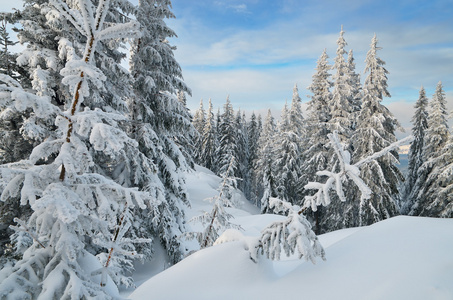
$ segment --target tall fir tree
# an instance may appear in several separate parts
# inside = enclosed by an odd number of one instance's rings
[[[353,152],[352,157],[355,162],[383,149],[396,141],[395,130],[399,124],[396,119],[386,107],[381,104],[383,97],[390,97],[387,87],[387,71],[384,66],[385,62],[377,56],[377,51],[381,49],[377,44],[377,38],[375,34],[371,42],[370,49],[367,53],[365,70],[368,74],[364,81],[362,107],[357,119],[357,127],[352,137]],[[399,195],[397,185],[403,178],[397,167],[399,159],[397,151],[391,151],[374,162],[366,165],[361,170],[360,176],[373,192],[370,199],[366,201],[360,197],[358,192],[351,189],[349,205],[344,209],[341,221],[345,227],[368,225],[398,214],[399,209],[397,205]]]
[[[253,111],[250,120],[247,124],[247,130],[249,145],[249,151],[250,155],[249,158],[248,167],[250,171],[250,178],[251,182],[250,187],[250,196],[249,200],[253,203],[257,204],[258,184],[256,175],[256,171],[254,167],[254,164],[257,158],[258,148],[258,142],[260,134],[261,129],[259,127],[258,120],[256,115]]]
[[[351,73],[350,66],[344,57],[347,53],[344,48],[347,44],[343,36],[344,34],[343,25],[340,32],[340,36],[337,41],[338,49],[337,47],[336,55],[332,69],[336,71],[333,77],[333,83],[331,114],[331,119],[329,120],[331,131],[336,130],[343,137],[343,141],[349,140],[352,133],[353,124],[352,119],[353,107],[351,102],[352,88],[350,85],[351,81],[350,77]]]
[[[446,147],[449,137],[449,129],[447,119],[446,100],[441,81],[437,85],[436,90],[430,103],[427,122],[428,128],[425,134],[425,138],[423,152],[423,158],[424,162],[417,173],[418,177],[410,197],[413,204],[409,212],[410,215],[430,216],[435,217],[439,215],[441,205],[433,205],[433,203],[443,202],[443,199],[438,199],[442,184],[439,185],[439,177],[443,177],[443,169],[448,164],[448,151],[445,152]]]
[[[194,129],[190,121],[190,116],[185,106],[178,100],[177,93],[182,91],[190,94],[190,90],[183,81],[181,68],[175,58],[173,53],[174,47],[169,44],[167,38],[177,36],[166,24],[165,19],[174,18],[169,0],[140,0],[135,15],[141,26],[142,36],[135,40],[131,52],[130,70],[134,80],[134,97],[129,99],[130,117],[139,126],[133,126],[133,138],[138,141],[140,150],[147,158],[155,163],[155,167],[149,171],[156,173],[157,179],[153,175],[143,187],[147,190],[157,190],[156,196],[163,199],[156,208],[149,208],[148,226],[161,241],[173,263],[177,262],[184,257],[184,249],[178,238],[185,229],[184,220],[183,204],[189,205],[188,201],[183,173],[191,168],[190,159],[185,154],[190,152],[177,144],[177,140],[184,140],[187,134],[194,135]],[[142,179],[135,178],[134,186]]]
[[[265,213],[270,211],[269,202],[269,198],[278,196],[277,195],[275,176],[273,168],[274,154],[274,140],[276,132],[276,128],[272,114],[269,109],[266,118],[264,122],[260,137],[258,141],[258,152],[257,159],[255,163],[256,176],[263,186],[259,190],[263,192],[258,195],[260,202],[261,212]]]
[[[201,159],[202,165],[214,172],[217,172],[217,168],[215,156],[218,145],[218,138],[215,123],[215,117],[213,111],[212,102],[210,98],[208,107],[206,121],[203,129],[202,136]]]
[[[219,146],[217,150],[216,155],[218,158],[218,174],[225,173],[234,157],[234,164],[232,168],[236,170],[238,166],[237,155],[238,155],[237,130],[235,124],[235,119],[233,107],[230,101],[228,96],[225,103],[223,108],[223,112],[220,117],[220,123],[216,126],[218,126],[219,138]]]
[[[351,89],[349,102],[351,103],[352,109],[352,130],[355,130],[356,126],[356,120],[359,112],[361,108],[362,90],[360,79],[360,75],[356,73],[355,68],[355,61],[352,48],[348,53],[347,63],[349,72],[348,77],[349,81],[349,85]]]
[[[423,152],[425,140],[425,134],[428,128],[428,113],[427,109],[428,105],[428,101],[425,90],[422,85],[420,90],[419,97],[415,105],[415,112],[412,121],[413,126],[412,129],[412,134],[414,138],[413,142],[411,143],[408,158],[408,169],[407,173],[402,197],[403,197],[402,202],[401,213],[407,214],[414,203],[410,196],[411,193],[419,176],[418,174],[420,167],[424,164]]]
[[[282,125],[280,128],[275,148],[275,168],[278,196],[282,199],[294,204],[302,202],[302,186],[303,164],[302,160],[303,146],[305,135],[304,121],[301,106],[301,100],[298,91],[297,84],[293,89],[293,95],[291,104],[291,108],[287,112],[286,104],[282,116]]]
[[[203,166],[205,166],[202,157],[201,159],[202,154],[201,152],[202,140],[202,136],[206,121],[206,114],[203,103],[203,99],[201,99],[200,102],[198,109],[194,112],[194,115],[192,121],[193,127],[195,128],[196,132],[194,136],[193,144],[194,148],[194,156],[195,162]]]
[[[238,184],[238,188],[244,193],[247,199],[251,198],[250,197],[250,175],[249,162],[250,156],[249,147],[249,143],[247,131],[247,124],[245,114],[239,110],[236,114],[235,120],[235,124],[237,135],[236,139],[237,143],[237,169],[235,175],[239,180]]]
[[[329,89],[334,85],[330,79],[331,75],[329,72],[332,68],[328,62],[328,56],[325,49],[317,62],[316,72],[312,77],[312,83],[308,88],[312,95],[309,100],[307,110],[308,114],[307,119],[306,134],[307,138],[306,147],[303,153],[303,168],[304,172],[302,180],[304,186],[309,182],[313,182],[317,180],[316,172],[327,169],[327,165],[329,160],[329,150],[327,146],[329,142],[327,135],[331,132],[329,122],[331,119],[331,113],[330,109],[332,100],[332,95]],[[324,208],[320,207],[314,212],[307,212],[307,217],[311,222],[315,224],[314,229],[316,233],[321,233],[320,222],[323,218]],[[312,193],[308,190],[303,190],[303,195],[306,196]]]
[[[313,94],[308,102],[307,111],[307,147],[304,152],[304,170],[305,168],[304,182],[314,181],[317,171],[326,169],[328,158],[327,154],[328,150],[326,146],[329,142],[327,135],[330,131],[329,122],[331,119],[331,113],[330,109],[332,96],[330,89],[333,84],[330,79],[331,75],[329,72],[332,68],[328,63],[328,56],[325,49],[317,62],[316,72],[312,77],[312,83],[307,89]]]

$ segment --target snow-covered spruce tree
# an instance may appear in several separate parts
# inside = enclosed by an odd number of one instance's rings
[[[185,138],[187,134],[192,135],[195,131],[190,121],[190,117],[184,105],[178,99],[176,93],[183,91],[190,94],[190,90],[185,84],[182,79],[181,69],[173,54],[173,48],[166,39],[177,35],[166,24],[164,19],[175,17],[171,11],[171,2],[167,0],[140,0],[135,13],[137,21],[141,24],[142,36],[133,42],[131,52],[130,69],[134,80],[133,84],[134,94],[129,100],[130,117],[132,121],[131,133],[133,138],[138,141],[140,153],[144,154],[147,158],[156,164],[148,172],[155,172],[156,178],[149,178],[134,177],[135,183],[156,194],[159,200],[157,208],[149,208],[147,229],[152,231],[160,240],[165,248],[172,262],[176,262],[183,258],[184,250],[178,238],[185,231],[183,205],[188,204],[183,171],[190,169],[190,163],[184,154],[190,152],[180,148],[177,141]]]
[[[276,197],[277,194],[275,178],[275,174],[273,169],[274,155],[274,140],[276,132],[276,128],[273,117],[269,109],[268,113],[264,122],[260,137],[258,141],[258,152],[257,159],[255,163],[256,176],[262,186],[262,194],[256,195],[260,200],[261,213],[265,213],[270,211],[269,204],[269,197]]]
[[[348,65],[349,73],[347,77],[349,78],[349,85],[351,89],[349,102],[351,103],[353,115],[352,116],[353,123],[352,126],[352,130],[354,130],[356,126],[356,121],[358,113],[361,108],[361,103],[362,95],[361,91],[362,89],[360,81],[360,75],[356,73],[355,68],[355,62],[352,48],[348,53],[347,63]]]
[[[290,111],[288,111],[285,103],[285,108],[283,109],[282,118],[277,139],[275,145],[275,176],[277,184],[277,193],[278,197],[291,203],[295,203],[302,198],[302,183],[301,181],[303,172],[302,168],[303,164],[302,160],[303,142],[305,136],[304,129],[304,121],[301,106],[301,100],[298,92],[297,85],[294,86]]]
[[[209,99],[209,104],[207,112],[206,121],[203,129],[202,136],[201,157],[202,165],[216,173],[217,170],[216,160],[215,158],[216,150],[218,146],[218,140],[213,110],[211,99]]]
[[[2,298],[11,299],[25,298],[42,299],[112,299],[114,289],[102,287],[109,284],[105,277],[108,272],[117,283],[131,284],[122,274],[133,266],[126,253],[134,254],[134,241],[129,239],[116,240],[114,233],[121,237],[133,221],[130,211],[135,205],[145,208],[145,203],[153,201],[151,195],[136,188],[128,188],[116,181],[114,162],[131,156],[137,152],[137,143],[128,137],[121,124],[127,121],[121,110],[120,97],[111,97],[115,89],[103,93],[104,89],[113,84],[110,77],[95,66],[95,57],[109,54],[111,50],[104,52],[109,41],[119,41],[124,38],[130,38],[139,35],[139,27],[137,22],[120,23],[107,21],[120,12],[115,7],[111,7],[109,1],[99,1],[95,7],[91,1],[83,0],[68,3],[58,0],[53,0],[46,17],[64,19],[72,29],[74,40],[66,39],[60,50],[60,56],[68,60],[61,71],[62,83],[68,86],[72,97],[64,98],[64,110],[53,103],[49,95],[32,94],[25,91],[17,84],[11,81],[5,83],[2,88],[8,92],[16,108],[22,110],[32,110],[40,119],[45,115],[55,116],[56,131],[54,137],[50,136],[35,148],[28,159],[1,166],[2,200],[20,195],[21,204],[29,204],[34,212],[27,221],[17,219],[18,241],[25,236],[33,237],[33,242],[18,250],[23,252],[22,259],[15,264],[2,270],[0,290]],[[103,268],[94,255],[105,259]],[[101,252],[116,252],[115,259]],[[139,163],[146,169],[151,169],[144,160]],[[105,57],[100,60],[115,62]],[[116,220],[121,219],[121,228]],[[85,41],[81,48],[80,41]]]
[[[449,131],[447,119],[446,102],[445,94],[441,82],[437,84],[436,90],[430,103],[427,122],[428,122],[428,128],[425,134],[425,138],[423,152],[423,163],[419,169],[417,174],[418,178],[410,195],[411,202],[414,203],[410,209],[409,214],[414,215],[438,217],[441,209],[438,204],[432,205],[434,203],[444,202],[444,199],[438,199],[439,193],[443,190],[439,184],[439,176],[445,178],[444,168],[449,164],[448,159],[448,151],[444,151],[449,148],[446,145],[449,138]]]
[[[229,221],[235,217],[227,211],[226,208],[231,207],[236,207],[237,200],[235,198],[237,191],[237,179],[234,175],[235,171],[234,169],[237,164],[232,156],[227,169],[221,175],[222,181],[218,189],[219,194],[211,199],[214,203],[211,212],[206,212],[199,216],[194,217],[190,222],[199,222],[206,226],[203,232],[193,232],[185,233],[184,236],[189,239],[196,238],[200,245],[201,249],[212,246],[216,240],[225,230],[230,228],[241,229],[239,225],[234,224]]]
[[[425,90],[422,85],[420,90],[419,97],[414,106],[415,110],[412,120],[413,127],[412,128],[412,134],[415,140],[411,143],[408,158],[408,168],[402,196],[402,201],[401,213],[406,214],[408,213],[413,204],[413,200],[409,197],[413,189],[418,177],[418,172],[424,161],[423,153],[425,138],[425,133],[428,127],[428,113],[427,111],[428,101]]]
[[[198,132],[193,128],[187,132],[182,132],[175,136],[175,141],[178,146],[182,152],[188,163],[193,170],[194,167],[194,148],[193,143],[194,137]],[[178,90],[177,97],[178,101],[182,107],[182,112],[185,116],[189,118],[188,120],[191,124],[192,120],[192,116],[188,107],[187,106],[186,92],[182,90]]]
[[[203,137],[202,137],[206,122],[206,113],[204,109],[203,103],[203,99],[201,99],[200,102],[198,109],[195,112],[192,121],[193,127],[195,128],[196,132],[193,139],[194,155],[195,162],[203,166],[206,166],[205,163],[202,158],[203,153],[201,152],[202,142]]]
[[[442,149],[439,162],[441,163],[438,177],[436,179],[433,185],[439,189],[437,194],[423,211],[424,215],[445,218],[453,218],[453,134],[450,133],[449,138]]]
[[[239,180],[238,184],[238,188],[244,193],[247,199],[251,198],[250,197],[250,184],[251,186],[250,180],[249,157],[250,157],[248,136],[247,131],[247,124],[245,114],[239,110],[236,114],[235,121],[235,126],[237,134],[236,140],[237,142],[237,158],[238,162],[237,169],[235,175]]]
[[[275,198],[270,198],[269,201],[270,208],[277,213],[284,213],[288,216],[285,220],[273,223],[266,227],[262,232],[259,242],[258,253],[261,249],[261,253],[266,255],[267,258],[274,260],[280,260],[282,249],[287,257],[296,253],[299,257],[316,264],[316,258],[320,257],[325,261],[325,252],[317,237],[311,228],[311,224],[300,212],[300,207]]]
[[[307,113],[308,111],[306,128],[307,134],[307,142],[303,154],[303,169],[304,171],[302,181],[304,185],[310,182],[316,181],[317,177],[316,172],[326,169],[330,157],[328,151],[327,145],[329,141],[326,134],[331,133],[329,123],[331,117],[331,113],[330,109],[332,96],[330,90],[333,84],[330,80],[330,73],[331,67],[328,63],[328,56],[325,49],[317,62],[316,72],[312,77],[312,83],[308,88],[312,94],[311,98],[308,102]],[[320,233],[320,228],[319,223],[323,216],[323,209],[321,206],[316,212],[312,212],[308,218],[315,224],[315,232]],[[311,192],[308,190],[304,190],[304,197]]]
[[[275,180],[276,190],[276,197],[286,200],[285,193],[285,188],[284,183],[285,179],[283,175],[284,163],[282,157],[286,157],[284,149],[284,142],[286,139],[283,133],[287,130],[289,120],[288,119],[288,105],[286,100],[281,112],[280,119],[277,123],[276,129],[276,133],[274,136],[274,146],[272,150],[274,158],[273,167],[272,166]]]
[[[352,100],[352,88],[350,85],[351,78],[350,77],[351,74],[349,65],[345,58],[346,52],[344,48],[347,44],[343,37],[344,33],[342,26],[340,33],[340,36],[337,41],[338,49],[337,47],[336,55],[332,69],[336,71],[333,77],[333,87],[331,105],[331,112],[330,110],[331,117],[329,121],[331,130],[337,130],[344,140],[349,140],[353,125],[352,119],[353,107],[351,102]]]
[[[259,194],[258,187],[256,172],[254,165],[257,158],[258,150],[258,142],[260,135],[261,129],[259,126],[256,115],[253,111],[250,120],[247,124],[247,129],[249,145],[249,165],[248,167],[250,171],[251,181],[250,188],[250,196],[249,200],[253,203],[257,204],[258,199],[257,196]]]
[[[231,103],[228,96],[225,103],[223,108],[223,112],[220,117],[220,123],[216,125],[218,126],[219,140],[219,145],[216,154],[218,161],[218,175],[225,173],[228,168],[234,156],[234,164],[233,168],[236,172],[238,162],[237,159],[238,152],[237,143],[237,132],[235,124],[234,111]]]
[[[10,23],[14,16],[13,14],[9,13],[0,13],[0,73],[5,74],[18,81],[25,75],[25,71],[16,64],[17,54],[11,52],[10,48],[18,43],[11,40],[9,33],[6,26]]]
[[[338,47],[332,68],[334,70],[333,81],[333,86],[331,106],[331,118],[329,121],[329,127],[330,131],[337,131],[341,139],[345,144],[346,149],[351,149],[350,140],[355,122],[354,118],[353,95],[353,89],[351,86],[351,67],[345,58],[346,52],[345,47],[347,44],[344,38],[344,31],[342,26],[337,43]],[[332,205],[322,209],[318,214],[316,220],[316,232],[318,233],[335,230],[339,228],[338,223],[343,219],[344,213],[344,203],[341,201],[333,201]],[[333,170],[338,167],[337,157],[330,152],[327,156],[331,158],[328,162],[328,169]],[[331,197],[337,197],[335,193]],[[324,216],[320,218],[320,213]]]
[[[0,107],[0,163],[4,163],[13,162],[24,158],[31,153],[33,147],[32,140],[29,140],[22,136],[21,131],[24,120],[29,117],[19,112],[13,108],[9,109],[5,107]],[[21,79],[25,77],[25,82],[28,82],[24,69],[19,67],[16,62],[17,54],[10,53],[10,47],[18,43],[11,41],[8,30],[7,29],[8,19],[11,20],[13,14],[4,13],[0,13],[0,74],[6,75],[20,83]]]
[[[20,111],[10,104],[8,91],[2,98],[6,101],[0,105],[0,163],[8,163],[17,161],[25,158],[29,156],[34,146],[48,136],[50,131],[54,129],[53,123],[55,119],[55,115],[43,116],[39,119],[32,110]],[[6,27],[7,23],[16,23],[21,16],[22,13],[17,12],[13,14],[7,13],[1,13],[2,22],[0,28],[0,73],[9,76],[2,79],[3,83],[15,86],[21,85],[27,88],[31,88],[30,74],[26,72],[31,68],[22,68],[23,60],[19,65],[16,61],[18,54],[11,54],[10,47],[16,43],[11,41]],[[14,224],[13,220],[17,217],[28,218],[31,213],[29,205],[20,205],[19,197],[11,197],[0,203],[0,255],[2,255],[5,245],[13,242],[9,239],[13,231],[8,227]],[[34,76],[33,81],[35,87],[41,87],[47,85]],[[35,56],[35,64],[43,63],[39,56]],[[44,21],[34,23],[35,28],[41,26]],[[43,30],[41,36],[46,37],[47,31]],[[48,55],[49,61],[52,61],[52,55]],[[29,48],[34,43],[29,42]]]
[[[353,158],[356,162],[370,155],[383,149],[397,140],[394,133],[399,123],[387,108],[381,104],[384,96],[390,97],[387,87],[387,76],[388,72],[384,67],[385,62],[377,56],[377,51],[382,49],[376,45],[378,41],[375,34],[365,60],[366,64],[365,72],[369,72],[364,82],[362,106],[358,116],[356,129],[351,139],[354,151]],[[357,195],[353,188],[349,189],[351,201],[342,209],[342,219],[336,221],[340,223],[337,228],[368,225],[398,214],[399,210],[397,204],[399,199],[398,184],[403,178],[396,165],[399,159],[396,151],[391,151],[361,169],[361,177],[373,192],[370,200],[366,202],[353,195]]]

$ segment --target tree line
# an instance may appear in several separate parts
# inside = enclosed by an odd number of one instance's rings
[[[194,141],[194,160],[219,175],[234,156],[236,164],[234,176],[240,179],[238,186],[250,200],[260,206],[263,213],[269,212],[269,198],[274,197],[287,201],[294,205],[302,205],[307,197],[311,197],[314,192],[304,186],[320,180],[319,171],[326,170],[338,171],[340,166],[338,160],[329,144],[328,134],[337,131],[344,149],[351,153],[352,164],[380,151],[396,141],[395,132],[400,126],[397,120],[381,102],[386,97],[390,97],[387,87],[387,72],[384,62],[378,55],[377,37],[373,37],[366,57],[365,78],[362,85],[356,69],[352,50],[346,51],[343,27],[337,41],[338,48],[332,66],[328,61],[328,55],[324,49],[317,63],[316,71],[308,88],[311,93],[306,112],[302,113],[301,102],[297,84],[294,88],[291,103],[285,103],[277,123],[269,110],[264,119],[253,112],[249,119],[239,110],[235,113],[228,96],[222,110],[215,115],[210,98],[207,110],[203,105],[203,99],[194,114],[192,123],[199,134]],[[413,132],[415,139],[410,148],[408,174],[402,174],[398,168],[399,156],[395,149],[360,170],[360,176],[372,191],[371,199],[364,201],[354,184],[346,188],[346,202],[336,201],[306,212],[318,234],[343,228],[367,225],[400,214],[405,214],[438,217],[452,217],[451,202],[451,135],[448,129],[445,94],[439,82],[428,114],[426,97],[422,88],[413,120],[414,125]]]

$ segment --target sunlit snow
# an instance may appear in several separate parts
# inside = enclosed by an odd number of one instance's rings
[[[245,250],[249,238],[258,236],[262,228],[274,221],[281,220],[283,216],[271,215],[259,215],[258,210],[246,202],[242,210],[236,209],[230,211],[236,217],[233,221],[245,229],[240,233],[231,231],[222,237],[223,243],[211,247],[194,253],[179,263],[155,275],[166,267],[163,254],[156,257],[162,261],[150,265],[140,266],[135,275],[139,287],[129,295],[129,291],[122,291],[123,296],[133,299],[283,299],[357,299],[453,299],[453,233],[453,220],[402,216],[389,219],[367,227],[345,229],[322,235],[319,238],[326,251],[326,261],[318,260],[315,265],[292,257],[273,262],[263,257],[259,257],[258,263],[251,261],[249,252]],[[220,180],[206,169],[197,167],[197,171],[188,175],[188,188],[192,205],[189,215],[208,209],[211,204],[203,199],[213,196]],[[143,283],[146,276],[151,278]]]

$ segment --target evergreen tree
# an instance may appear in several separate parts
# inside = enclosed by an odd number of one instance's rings
[[[441,151],[439,176],[437,177],[433,186],[438,188],[439,190],[435,198],[431,198],[432,200],[428,205],[424,211],[425,216],[426,215],[444,218],[453,218],[453,146],[453,134],[450,133],[448,141],[445,144]]]
[[[260,135],[261,129],[259,128],[259,124],[256,116],[254,111],[251,116],[250,120],[247,125],[247,129],[249,145],[249,151],[250,155],[249,160],[249,165],[248,167],[250,171],[251,180],[250,193],[250,198],[249,198],[252,202],[257,204],[257,199],[258,201],[257,195],[259,194],[258,189],[258,185],[259,185],[255,170],[254,165],[257,159],[258,151],[258,142]]]
[[[351,77],[350,79],[351,71],[350,66],[343,56],[347,53],[344,48],[347,44],[343,37],[344,33],[342,26],[340,33],[340,36],[337,41],[338,49],[337,47],[336,55],[332,69],[336,71],[333,77],[333,85],[331,113],[331,118],[329,121],[331,130],[337,130],[340,135],[344,137],[343,140],[348,140],[352,133],[351,131],[353,126],[352,117],[353,109],[351,101],[352,89],[350,85]]]
[[[276,197],[277,193],[276,188],[275,176],[273,168],[274,154],[274,140],[276,132],[275,122],[270,110],[268,110],[268,114],[264,123],[258,143],[258,152],[257,159],[255,166],[257,177],[262,183],[262,194],[259,193],[261,212],[265,213],[270,211],[269,204],[269,197]]]
[[[194,129],[190,121],[190,116],[185,106],[178,100],[177,93],[182,91],[190,94],[190,90],[183,81],[180,66],[174,57],[173,48],[166,39],[177,35],[166,25],[164,18],[174,18],[169,0],[140,0],[135,15],[141,26],[142,36],[134,41],[132,49],[130,67],[133,78],[134,97],[129,99],[130,118],[138,125],[132,127],[132,137],[138,141],[140,152],[155,164],[149,171],[158,175],[151,175],[142,182],[142,178],[134,178],[135,174],[131,174],[134,180],[131,184],[142,186],[146,190],[153,191],[158,199],[162,199],[159,203],[157,208],[148,207],[149,214],[147,227],[160,239],[173,263],[182,259],[185,251],[178,238],[185,230],[182,204],[188,204],[183,171],[189,170],[191,163],[185,155],[189,150],[183,149],[177,142],[185,139],[187,135],[194,135]]]
[[[377,51],[381,49],[377,44],[376,34],[372,40],[370,48],[367,54],[365,72],[368,72],[363,89],[362,107],[358,116],[357,125],[352,141],[354,152],[352,158],[357,161],[383,149],[396,141],[394,132],[398,122],[386,107],[381,104],[384,96],[390,97],[387,87],[387,77],[388,71],[384,68],[385,62],[377,56]],[[374,193],[368,201],[358,197],[356,192],[351,188],[349,205],[344,207],[341,220],[336,220],[347,227],[368,225],[398,214],[398,182],[403,178],[396,165],[398,161],[398,155],[396,151],[391,151],[374,162],[366,165],[361,170],[361,177]]]
[[[316,172],[327,168],[328,155],[326,146],[329,142],[327,136],[330,131],[329,121],[331,120],[331,116],[330,105],[332,97],[330,90],[333,84],[329,79],[330,77],[329,71],[331,67],[327,62],[328,56],[325,49],[317,62],[316,72],[312,77],[312,84],[308,87],[309,91],[313,94],[308,102],[307,131],[307,147],[304,152],[304,160],[305,178],[304,182],[314,181]]]
[[[358,113],[361,108],[361,98],[362,100],[361,89],[362,91],[360,80],[360,75],[356,73],[355,68],[355,61],[353,55],[353,50],[351,49],[348,53],[347,63],[348,65],[349,73],[347,77],[349,78],[349,85],[351,89],[350,97],[349,102],[351,103],[353,115],[352,118],[353,123],[352,128],[354,130],[356,126],[356,121]]]
[[[28,159],[1,166],[1,200],[20,196],[21,205],[30,204],[33,212],[28,221],[17,219],[16,246],[22,257],[15,265],[3,268],[0,275],[2,279],[0,286],[1,297],[18,298],[63,299],[110,299],[116,296],[109,294],[112,289],[103,289],[107,282],[107,273],[118,284],[132,284],[124,273],[132,268],[131,258],[125,253],[135,254],[134,242],[142,241],[126,238],[119,240],[114,236],[123,237],[133,222],[130,210],[135,206],[143,207],[154,200],[149,193],[124,186],[115,175],[115,165],[111,164],[137,152],[136,142],[128,137],[122,125],[126,119],[121,108],[125,107],[124,99],[117,95],[113,96],[116,87],[105,93],[106,87],[113,86],[116,78],[109,71],[118,67],[110,55],[115,51],[104,52],[106,43],[124,38],[133,38],[139,34],[138,22],[117,23],[113,17],[119,13],[118,7],[109,6],[109,2],[101,1],[95,7],[91,1],[83,0],[76,3],[69,3],[55,0],[45,15],[51,24],[58,15],[68,34],[66,39],[59,35],[60,48],[60,59],[68,60],[61,72],[61,84],[69,86],[67,90],[53,93],[44,85],[50,72],[41,72],[38,65],[33,72],[36,81],[33,85],[35,94],[26,91],[10,77],[2,77],[2,90],[10,95],[2,99],[5,106],[13,106],[22,111],[32,110],[37,118],[47,119],[53,116],[57,129],[34,148]],[[96,67],[96,56],[101,53],[107,54],[100,61],[110,60],[111,64],[105,72]],[[24,31],[39,35],[32,22],[24,22]],[[55,95],[67,95],[59,100],[65,102],[59,106]],[[31,243],[23,243],[25,235],[32,238]],[[28,56],[31,49],[27,48],[21,55]],[[46,53],[40,47],[35,54]],[[58,87],[60,83],[52,83],[51,87]],[[141,164],[146,167],[147,161],[142,159]],[[128,159],[129,168],[134,163]],[[47,62],[53,57],[46,56]],[[94,256],[99,256],[101,264]]]
[[[234,217],[225,209],[229,207],[235,207],[235,198],[237,185],[237,181],[234,175],[234,166],[237,165],[233,156],[225,172],[221,174],[222,180],[218,190],[219,194],[212,199],[214,203],[213,208],[210,213],[206,212],[202,215],[195,217],[190,221],[196,222],[194,221],[200,222],[204,225],[208,225],[202,233],[188,233],[184,235],[188,238],[197,238],[201,248],[205,248],[213,245],[216,240],[222,233],[224,231],[229,228],[240,229],[241,227],[229,221]]]
[[[13,14],[4,13],[0,13],[1,22],[0,23],[0,73],[5,74],[18,81],[20,81],[21,77],[26,75],[24,70],[18,66],[16,62],[17,54],[11,53],[10,48],[19,42],[13,42],[10,38],[9,33],[7,29],[8,19],[10,20],[13,18]]]
[[[202,142],[202,135],[205,127],[206,121],[206,113],[203,106],[203,99],[201,99],[200,102],[199,107],[195,112],[192,121],[193,127],[195,128],[196,132],[193,143],[194,147],[194,156],[195,162],[205,167],[205,163],[201,157],[204,154],[201,152]]]
[[[329,142],[327,137],[330,130],[331,111],[330,110],[332,98],[330,90],[333,84],[330,80],[330,76],[329,71],[331,67],[328,63],[328,56],[325,49],[317,62],[316,72],[312,77],[312,84],[308,87],[309,91],[313,94],[308,102],[308,106],[307,127],[306,132],[307,138],[306,147],[303,153],[303,169],[304,171],[302,181],[304,185],[317,180],[316,172],[327,169],[329,160],[329,150],[327,146]],[[307,212],[307,217],[315,224],[314,228],[316,233],[321,233],[320,222],[323,218],[323,214],[324,208],[320,207],[314,212]],[[304,190],[302,195],[306,196],[310,194],[310,190]]]
[[[237,144],[237,152],[236,156],[238,161],[238,167],[235,175],[239,180],[238,184],[238,188],[244,193],[247,199],[251,198],[250,197],[250,180],[249,157],[250,157],[248,136],[247,131],[247,124],[245,115],[239,109],[236,114],[235,123],[235,127],[237,134],[236,138]]]
[[[428,127],[428,114],[427,110],[428,102],[426,95],[425,89],[421,86],[419,97],[415,105],[415,112],[412,121],[413,125],[412,130],[412,135],[414,136],[414,140],[411,144],[408,157],[409,162],[403,194],[403,205],[401,209],[402,214],[407,214],[413,203],[409,196],[414,188],[418,175],[419,170],[424,161],[423,157],[423,153],[425,138],[425,133]]]
[[[234,157],[234,164],[233,169],[236,170],[238,166],[237,156],[238,152],[237,136],[237,132],[235,124],[234,111],[231,103],[228,96],[225,103],[223,108],[223,112],[220,118],[220,123],[216,126],[218,126],[219,138],[219,145],[216,156],[218,157],[218,170],[219,174],[225,173]]]
[[[288,112],[285,106],[282,116],[282,121],[279,132],[279,136],[276,142],[275,155],[275,169],[277,185],[277,196],[291,203],[297,203],[302,200],[302,186],[303,164],[302,159],[304,132],[304,122],[301,107],[301,100],[299,96],[297,85],[295,85],[290,109]]]
[[[215,156],[218,145],[218,140],[213,110],[211,99],[209,99],[209,106],[207,112],[207,116],[202,136],[201,160],[204,166],[214,172],[216,172],[217,168]]]
[[[441,81],[437,86],[431,102],[427,120],[428,128],[425,134],[425,138],[423,152],[423,158],[424,162],[417,173],[418,177],[410,197],[413,204],[409,212],[410,215],[439,217],[442,212],[444,207],[447,206],[447,195],[440,196],[441,191],[445,191],[447,184],[448,172],[446,168],[450,163],[448,149],[449,130],[447,121],[446,100]],[[447,211],[442,213],[448,215]]]

